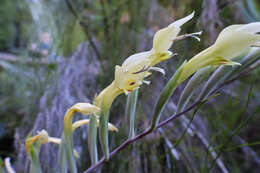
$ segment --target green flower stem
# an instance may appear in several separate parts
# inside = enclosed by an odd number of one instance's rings
[[[128,98],[129,100],[129,106],[127,114],[129,115],[129,133],[128,138],[130,139],[134,138],[135,134],[135,117],[136,107],[138,96],[138,94],[139,90],[137,89],[135,90],[129,94]]]
[[[105,158],[106,161],[110,160],[109,159],[109,148],[108,131],[108,125],[109,115],[109,111],[103,109],[103,108],[102,106],[101,111],[99,127],[99,138],[100,142]]]
[[[69,166],[71,173],[75,173],[79,172],[77,170],[75,159],[73,153],[73,145],[72,128],[72,119],[75,112],[75,110],[73,109],[68,109],[68,110],[65,115],[64,120],[64,138],[65,142],[64,144],[64,148],[66,152],[66,155]]]
[[[61,143],[59,149],[59,155],[60,169],[61,173],[67,173],[67,162],[65,147],[65,139],[64,134],[63,132],[61,139]]]
[[[115,98],[119,95],[123,93],[123,90],[120,89],[116,86],[114,80],[110,85],[101,92],[95,99],[95,105],[101,108],[100,118],[99,127],[99,138],[101,146],[105,156],[105,159],[108,160],[109,158],[109,146],[108,133],[108,129],[109,111],[111,106]]]
[[[31,145],[29,153],[30,163],[31,163],[30,166],[30,173],[42,173],[41,167],[39,159],[39,151],[41,147],[41,145],[40,141],[36,141],[36,144],[35,145]]]
[[[89,124],[88,137],[88,145],[89,151],[91,158],[91,164],[94,165],[98,162],[98,158],[97,145],[97,120],[96,116],[91,116]]]
[[[123,90],[120,89],[116,86],[114,80],[110,85],[103,90],[95,99],[95,105],[100,108],[103,107],[105,111],[106,110],[109,110],[113,102],[117,96],[123,93]]]

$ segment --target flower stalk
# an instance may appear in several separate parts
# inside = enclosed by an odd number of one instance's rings
[[[139,91],[137,88],[136,90],[129,94],[128,96],[129,104],[128,110],[127,114],[128,112],[129,122],[129,129],[128,138],[130,139],[134,138],[135,134],[135,118],[136,106],[138,97],[138,93]]]
[[[96,116],[91,116],[90,119],[88,131],[88,147],[90,155],[91,160],[91,164],[94,165],[98,162],[98,158],[97,143],[97,120]]]
[[[98,114],[100,110],[99,108],[95,106],[88,103],[77,103],[69,109],[67,111],[64,117],[64,130],[63,135],[64,133],[64,138],[61,139],[64,140],[64,147],[63,145],[65,152],[67,161],[68,161],[70,171],[72,172],[70,173],[77,173],[77,168],[74,156],[73,155],[73,140],[72,131],[73,133],[72,124],[72,119],[76,111],[85,115],[94,114]]]

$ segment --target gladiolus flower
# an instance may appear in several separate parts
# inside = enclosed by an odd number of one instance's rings
[[[164,28],[156,32],[154,36],[153,43],[153,48],[149,51],[138,53],[133,55],[129,57],[123,62],[122,66],[116,66],[115,73],[115,85],[122,90],[123,90],[126,95],[130,92],[140,87],[141,84],[144,83],[149,84],[149,82],[143,79],[151,74],[149,71],[152,70],[158,71],[164,74],[164,70],[154,66],[159,63],[168,59],[175,55],[170,51],[167,50],[172,46],[173,42],[177,37],[181,29],[180,27],[194,17],[194,11],[193,13],[181,19],[176,21]],[[193,35],[200,35],[201,32],[198,33],[190,34],[189,37],[196,37]]]
[[[180,83],[191,75],[199,69],[206,66],[215,65],[240,65],[239,63],[229,60],[241,54],[251,46],[253,46],[260,41],[260,35],[255,33],[260,32],[260,22],[251,23],[242,25],[232,25],[224,29],[219,35],[216,41],[213,45],[196,55],[183,65],[181,75],[178,82]]]

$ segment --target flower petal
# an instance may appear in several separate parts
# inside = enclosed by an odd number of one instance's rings
[[[83,125],[85,125],[89,124],[89,121],[91,120],[87,119],[82,119],[84,120],[79,120],[73,123],[72,128],[74,130]],[[112,131],[116,131],[117,133],[118,130],[113,124],[109,123],[108,124],[108,130]],[[99,126],[99,120],[97,120],[97,126]]]
[[[230,59],[239,55],[248,48],[256,43],[260,40],[260,35],[256,35],[249,32],[246,32],[239,29],[243,27],[243,25],[231,25],[223,30],[219,35],[215,43],[212,47],[212,49],[215,55],[221,56]]]
[[[174,26],[175,27],[180,27],[184,24],[190,20],[194,17],[195,12],[194,10],[191,14],[183,18],[176,21],[169,25],[170,27]]]
[[[165,52],[172,46],[172,40],[174,40],[179,33],[181,29],[180,27],[185,23],[189,21],[189,20],[193,18],[194,14],[194,11],[192,14],[188,15],[188,16],[176,21],[169,25],[168,26],[168,27],[158,30],[154,36],[153,43],[153,51],[154,49],[156,53]]]
[[[247,32],[253,34],[260,32],[260,22],[252,22],[254,23],[250,23],[242,26],[237,29],[240,31],[242,31]]]
[[[132,55],[125,60],[122,65],[124,67],[126,67],[132,65],[134,63],[135,65],[138,61],[139,65],[140,63],[143,64],[142,61],[146,61],[147,57],[149,57],[152,53],[151,51],[147,51],[145,52],[137,53],[133,55]]]
[[[83,113],[81,114],[87,115],[96,113],[100,111],[100,108],[89,103],[78,103],[76,104],[71,108],[74,109],[78,112]]]
[[[150,67],[149,70],[153,70],[161,73],[161,75],[162,73],[164,77],[165,73],[165,70],[161,68],[157,67]]]
[[[143,80],[143,83],[147,85],[148,85],[152,82],[150,81],[149,81]]]

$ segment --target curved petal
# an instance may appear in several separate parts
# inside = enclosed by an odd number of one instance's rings
[[[143,61],[147,61],[146,60],[152,53],[152,51],[147,51],[145,52],[137,53],[128,57],[123,63],[122,66],[125,67],[132,66],[132,64],[138,64],[136,63],[140,64],[141,62],[141,65]]]
[[[89,119],[82,119],[84,120],[79,120],[73,123],[72,128],[74,130],[83,125],[87,125],[89,123]],[[108,124],[108,130],[112,131],[116,131],[117,133],[118,130],[113,124],[109,123]],[[97,120],[97,126],[99,126],[99,120]]]
[[[89,103],[79,103],[75,104],[73,107],[72,105],[72,109],[85,115],[87,115],[97,113],[100,111],[100,108]]]
[[[195,12],[194,10],[191,14],[183,18],[176,21],[169,25],[171,27],[172,26],[176,27],[180,27],[184,24],[190,20],[194,17]]]
[[[253,34],[249,32],[247,32],[243,31],[247,28],[247,29],[252,31],[252,27],[243,27],[247,25],[243,25],[231,25],[223,30],[219,35],[214,45],[212,46],[214,50],[214,54],[217,55],[230,59],[239,55],[244,51],[250,47],[252,45],[253,45],[260,40],[260,36],[258,35]],[[248,26],[250,26],[250,24],[248,24]]]
[[[173,24],[168,25],[168,27],[162,29],[156,32],[155,36],[154,34],[153,45],[153,51],[154,49],[156,53],[160,53],[165,52],[172,46],[174,38],[178,35],[181,29],[180,27],[184,24],[190,20],[194,17],[194,12],[189,15],[172,23]]]
[[[242,26],[237,29],[240,31],[242,31],[247,32],[253,34],[260,32],[260,22],[252,22],[254,23],[250,23]]]
[[[165,52],[171,47],[174,39],[179,33],[181,29],[179,27],[175,27],[173,24],[173,26],[164,28],[156,32],[156,33],[153,40],[153,51],[154,49],[156,53]]]

